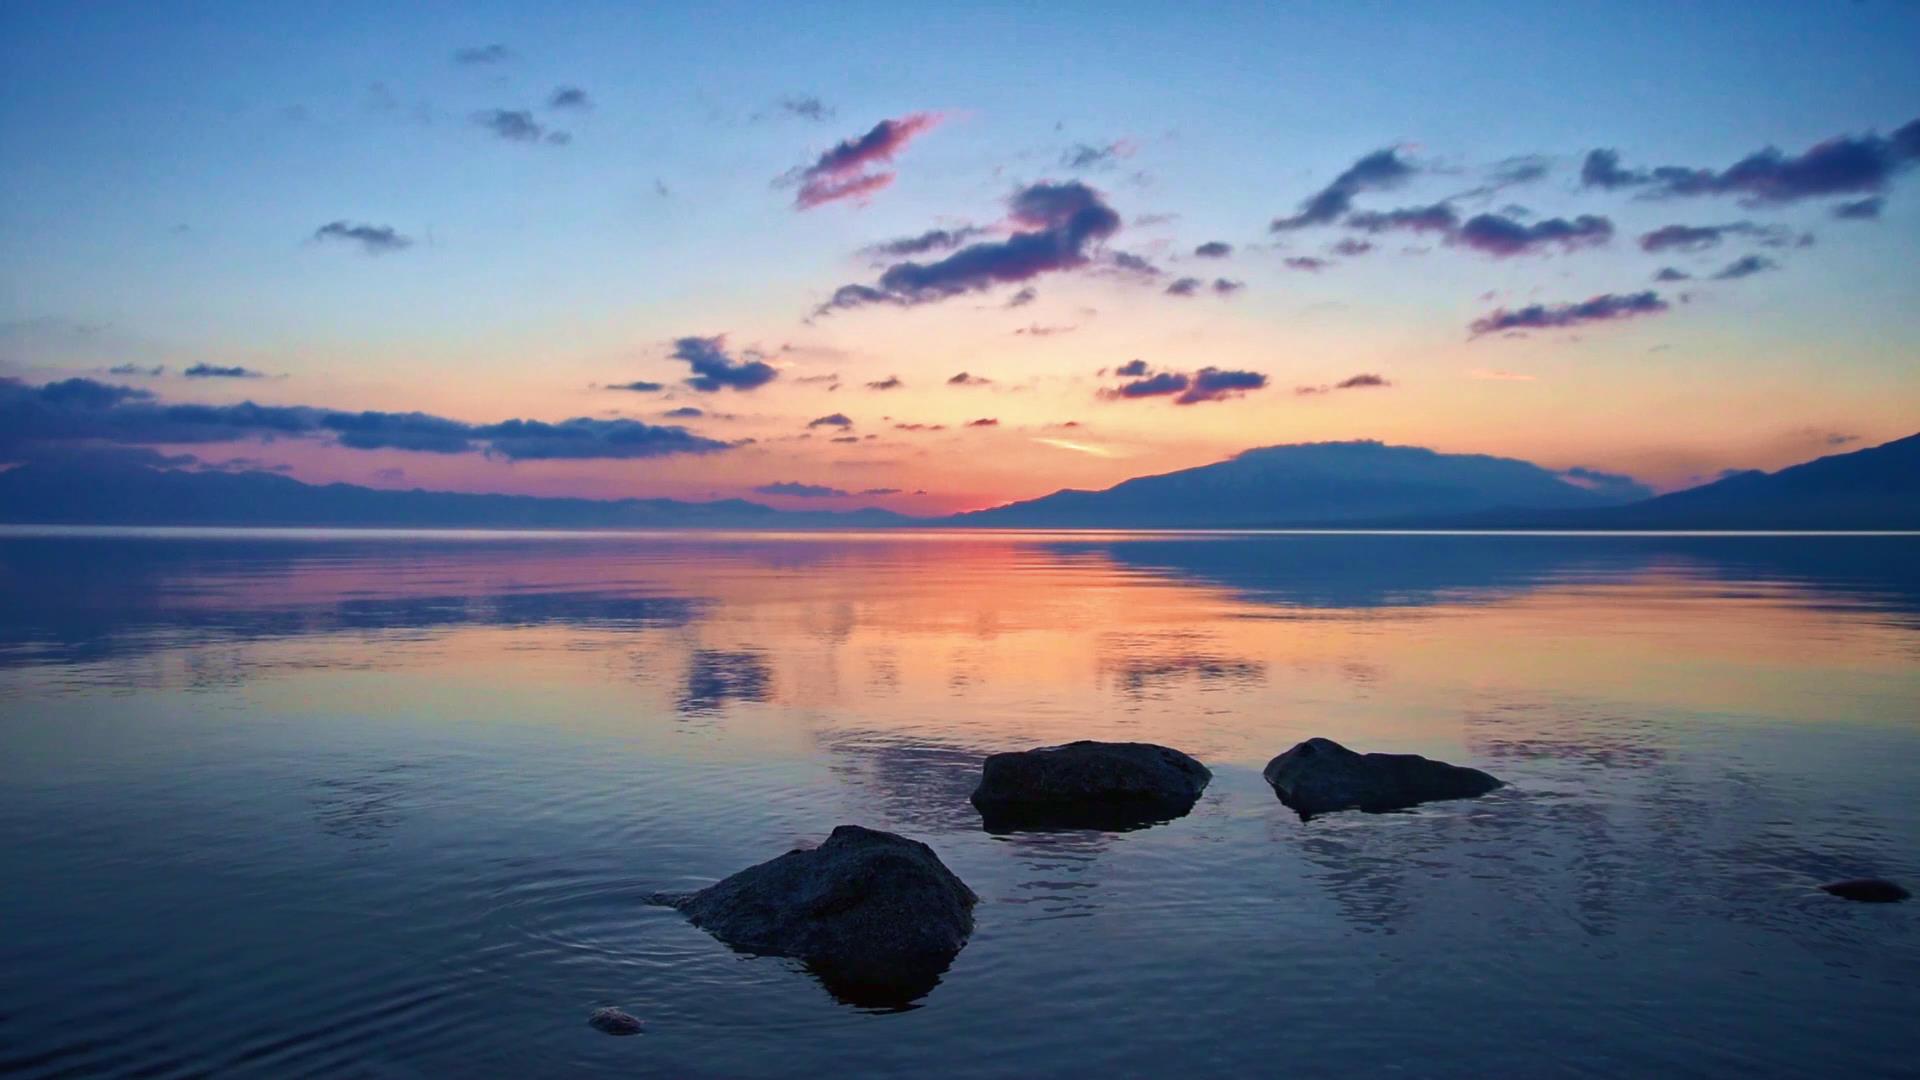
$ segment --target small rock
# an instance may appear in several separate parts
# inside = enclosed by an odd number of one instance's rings
[[[1911,896],[1908,890],[1891,881],[1874,878],[1861,878],[1830,883],[1819,886],[1823,891],[1848,900],[1873,903],[1887,903],[1903,901]]]
[[[658,895],[653,902],[678,908],[696,925],[740,952],[799,958],[841,1000],[858,1005],[900,1008],[931,991],[971,934],[976,894],[946,868],[928,845],[886,832],[843,824],[816,848],[795,850],[742,871],[690,896]]]
[[[1169,820],[1188,814],[1212,777],[1210,771],[1194,758],[1170,748],[1149,743],[1078,741],[1066,745],[990,755],[983,765],[981,781],[970,797],[990,831],[1023,828],[1082,828],[1125,829]]]
[[[618,1008],[607,1007],[596,1010],[589,1018],[590,1026],[606,1034],[617,1036],[628,1036],[640,1034],[642,1030],[641,1020]]]
[[[1411,754],[1357,753],[1327,738],[1311,738],[1269,761],[1262,774],[1283,803],[1306,819],[1314,815],[1349,809],[1376,811],[1410,807],[1424,802],[1480,796],[1503,785],[1488,773]]]

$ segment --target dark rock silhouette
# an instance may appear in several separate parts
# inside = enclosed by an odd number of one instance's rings
[[[1424,802],[1480,796],[1503,784],[1488,773],[1411,754],[1357,753],[1327,738],[1311,738],[1269,761],[1262,774],[1283,803],[1306,819],[1319,814],[1350,809],[1377,811],[1407,808]]]
[[[902,1008],[931,991],[971,934],[976,895],[941,862],[929,846],[891,833],[842,824],[817,848],[795,850],[744,870],[689,896],[655,896],[651,901],[680,909],[695,924],[740,952],[798,958],[843,1002],[872,1007]]]
[[[642,1030],[642,1025],[639,1019],[617,1008],[608,1007],[596,1010],[589,1018],[589,1025],[606,1034],[617,1036],[626,1036],[639,1034]]]
[[[1863,878],[1840,881],[1821,885],[1821,889],[1830,894],[1852,901],[1876,903],[1886,903],[1904,901],[1910,897],[1910,892],[1901,886],[1888,880],[1873,878]]]
[[[990,831],[1056,828],[1126,829],[1165,821],[1188,814],[1211,778],[1209,769],[1181,751],[1153,744],[1079,741],[1060,746],[991,755],[984,763],[980,782],[970,797]]]

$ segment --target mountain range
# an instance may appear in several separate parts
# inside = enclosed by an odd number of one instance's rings
[[[1211,465],[1129,480],[1102,491],[1064,490],[1044,497],[944,518],[916,518],[877,508],[837,511],[782,510],[745,500],[594,499],[376,489],[340,483],[313,486],[275,473],[201,471],[79,459],[30,462],[0,473],[0,522],[50,524],[520,528],[882,528],[916,526],[1014,528],[1389,528],[1675,530],[1920,530],[1920,434],[1875,447],[1822,458],[1772,473],[1745,472],[1657,498],[1629,479],[1581,470],[1558,472],[1515,459],[1361,442],[1294,444],[1253,449]]]

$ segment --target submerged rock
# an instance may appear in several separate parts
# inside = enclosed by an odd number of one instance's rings
[[[1908,890],[1889,880],[1873,878],[1863,878],[1840,881],[1821,885],[1823,891],[1842,898],[1859,902],[1884,903],[1904,901],[1911,896]]]
[[[1023,828],[1128,828],[1167,820],[1188,814],[1211,778],[1211,772],[1197,760],[1177,750],[1155,744],[1078,741],[1066,745],[990,755],[984,763],[980,782],[971,797],[990,831]]]
[[[639,1019],[617,1008],[608,1007],[596,1010],[589,1018],[589,1023],[593,1028],[609,1035],[623,1036],[638,1035],[642,1030],[642,1025]]]
[[[1405,808],[1424,802],[1480,796],[1503,785],[1488,773],[1411,754],[1357,753],[1327,738],[1311,738],[1269,761],[1262,774],[1283,803],[1304,817],[1348,809],[1375,811]]]
[[[842,824],[817,848],[798,849],[744,870],[690,896],[655,896],[654,902],[678,908],[695,924],[738,951],[798,958],[841,1000],[860,1005],[901,1007],[931,991],[971,934],[976,895],[941,862],[928,845],[886,832]]]

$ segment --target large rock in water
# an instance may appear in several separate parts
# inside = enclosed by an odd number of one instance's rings
[[[653,901],[678,908],[695,924],[739,951],[801,959],[837,998],[852,1004],[899,1008],[931,991],[971,934],[976,894],[948,870],[928,845],[890,833],[842,824],[817,848],[798,849],[747,869],[689,896],[656,896]]]
[[[1357,753],[1327,738],[1311,738],[1269,761],[1262,774],[1283,803],[1305,817],[1347,809],[1376,811],[1406,808],[1423,802],[1480,796],[1501,786],[1503,782],[1484,772],[1411,754]]]
[[[1853,901],[1875,903],[1888,903],[1904,901],[1911,895],[1907,889],[1891,881],[1875,878],[1865,878],[1840,881],[1821,885],[1821,889],[1829,894]]]
[[[1066,745],[990,755],[984,763],[981,780],[971,797],[990,831],[1025,828],[1088,828],[1125,829],[1168,820],[1188,814],[1211,778],[1211,772],[1197,760],[1177,750],[1155,744],[1078,741]]]

